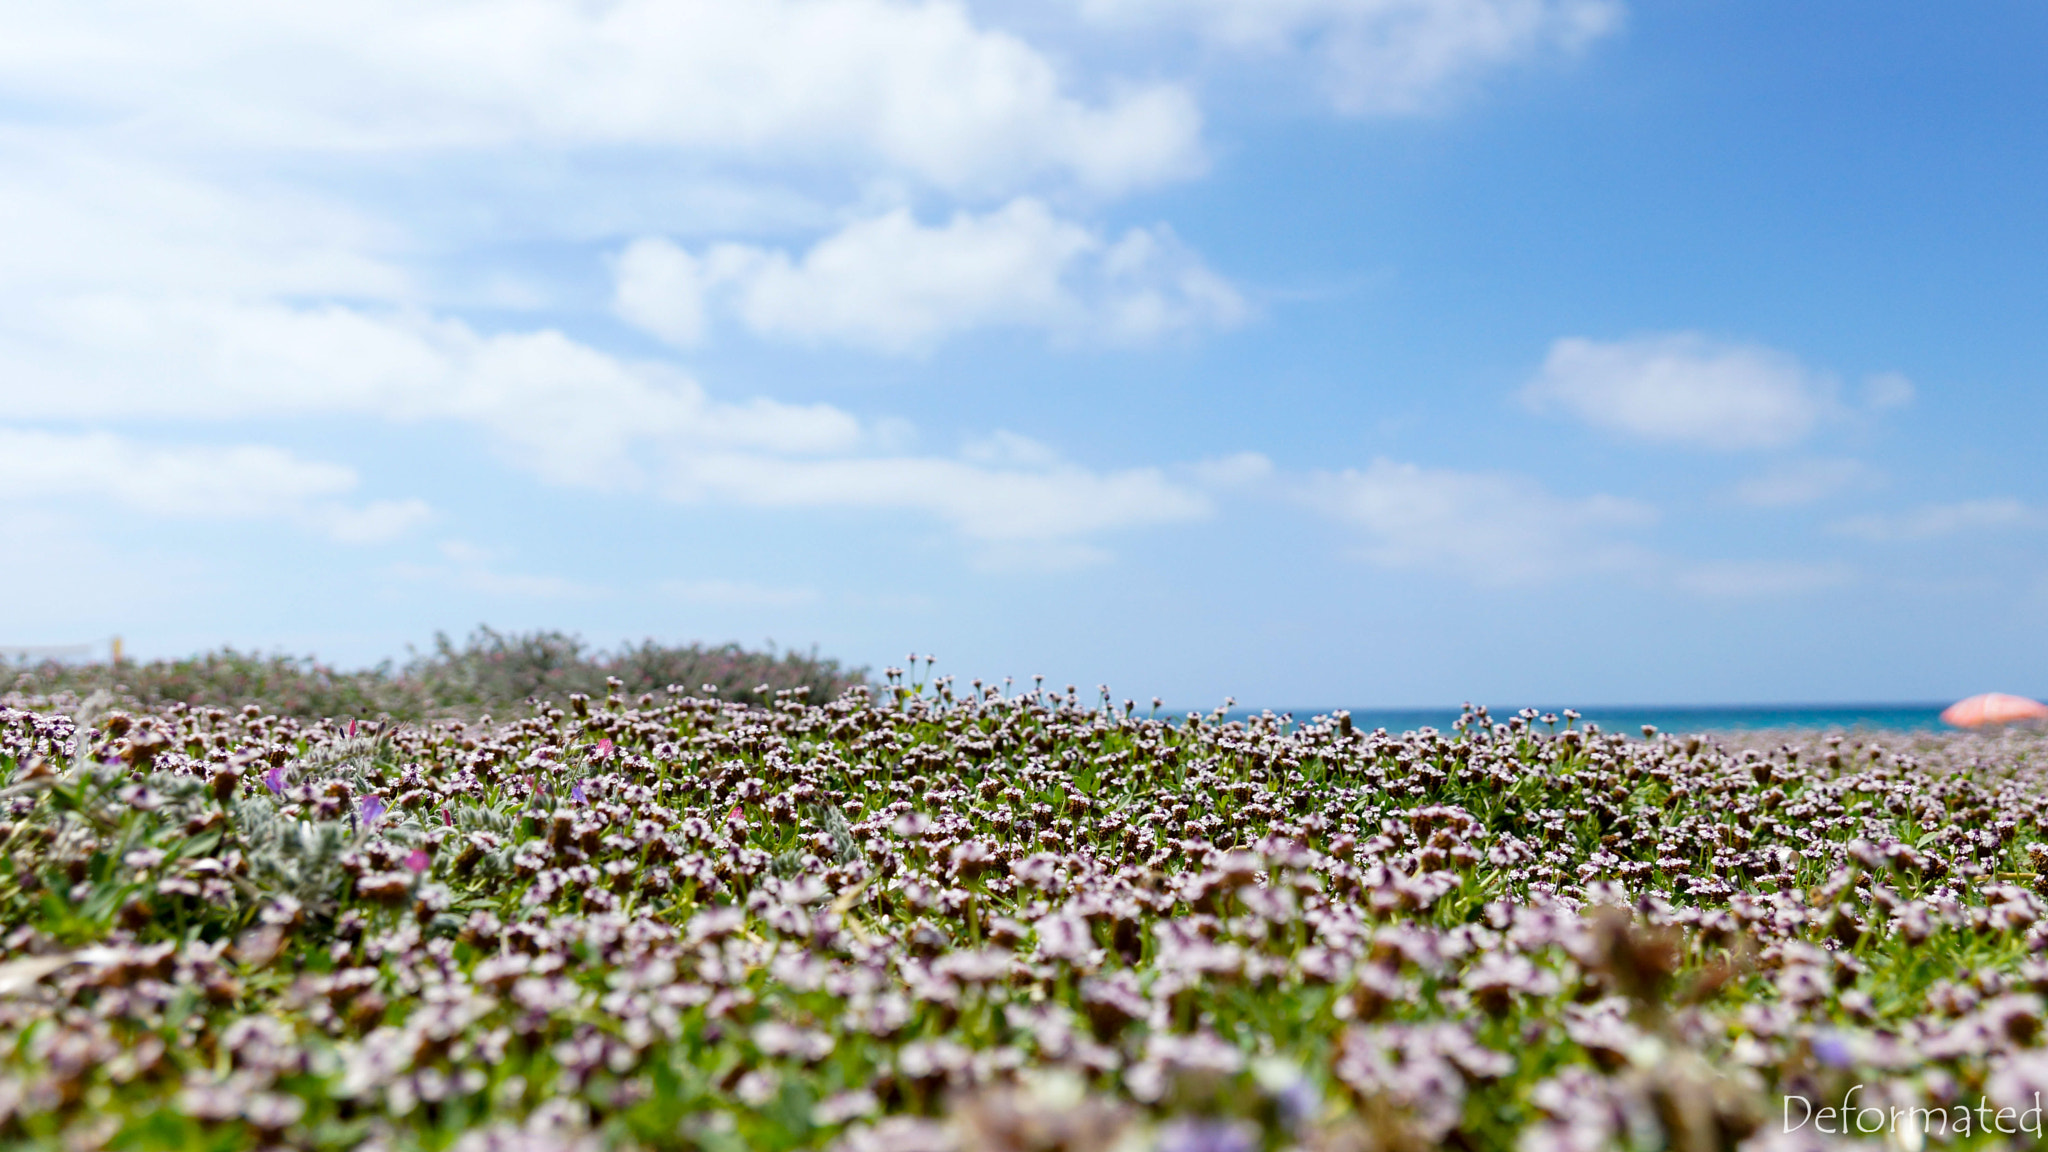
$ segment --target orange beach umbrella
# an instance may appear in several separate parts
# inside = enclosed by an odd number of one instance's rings
[[[1941,714],[1941,719],[1950,725],[1969,728],[2010,723],[2025,720],[2048,719],[2048,705],[2023,697],[2001,693],[1987,693],[1970,697],[1952,705]]]

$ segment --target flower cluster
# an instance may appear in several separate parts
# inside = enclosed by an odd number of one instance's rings
[[[825,704],[790,689],[766,707],[669,692],[571,697],[510,722],[379,725],[173,705],[145,715],[0,711],[0,1138],[73,1147],[680,1148],[1330,1150],[1778,1147],[1776,1100],[1836,1098],[1851,1083],[1891,1106],[1939,1108],[1985,1096],[2019,1107],[2048,1087],[2048,902],[2048,743],[2037,735],[1626,739],[1527,713],[1501,720],[1471,708],[1451,732],[1364,732],[1347,717],[1162,717],[1064,692],[899,687],[882,697],[858,687]]]

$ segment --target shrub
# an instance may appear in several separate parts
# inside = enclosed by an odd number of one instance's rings
[[[786,688],[806,687],[816,699],[831,699],[847,686],[865,682],[866,672],[811,653],[748,651],[737,645],[666,645],[650,639],[609,651],[591,649],[577,636],[557,631],[506,634],[480,625],[459,646],[445,634],[437,634],[432,652],[415,656],[395,671],[390,662],[365,670],[339,671],[312,658],[244,653],[230,648],[185,659],[81,666],[50,663],[14,673],[11,698],[18,705],[65,696],[81,699],[102,691],[134,708],[150,709],[169,703],[235,709],[250,705],[293,718],[347,717],[412,719],[518,713],[529,699],[560,702],[573,693],[603,697],[614,678],[628,695],[664,692],[672,684],[694,694],[711,685],[722,698],[760,704]]]

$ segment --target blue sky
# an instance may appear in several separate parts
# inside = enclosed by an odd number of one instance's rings
[[[1236,699],[1276,707],[1942,700],[1978,690],[2048,691],[2048,492],[2042,464],[2048,285],[2048,16],[2037,5],[1607,0],[1040,0],[1030,4],[836,0],[367,0],[347,7],[164,0],[9,6],[0,73],[0,522],[0,645],[121,637],[143,656],[232,644],[366,664],[473,625],[568,628],[591,638],[776,642],[880,667],[926,651],[960,679],[1044,676],[1191,708]]]

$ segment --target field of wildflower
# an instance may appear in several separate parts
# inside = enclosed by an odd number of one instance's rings
[[[184,704],[113,711],[105,697],[14,698],[0,731],[0,1145],[84,1149],[843,1149],[847,1152],[1596,1150],[2038,1145],[2048,924],[2035,887],[2048,864],[2048,741],[2031,732],[1904,738],[1819,734],[1752,741],[1599,732],[1553,715],[1467,713],[1451,731],[1366,732],[1348,718],[1169,716],[1109,697],[905,677],[824,698],[790,687],[751,704],[690,687],[569,695],[512,717],[376,723]]]

